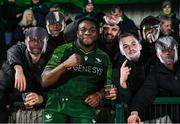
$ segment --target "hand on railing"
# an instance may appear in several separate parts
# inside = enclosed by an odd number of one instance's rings
[[[131,111],[131,114],[128,118],[128,124],[138,124],[142,121],[141,120],[139,116],[137,111],[133,111],[132,113]]]

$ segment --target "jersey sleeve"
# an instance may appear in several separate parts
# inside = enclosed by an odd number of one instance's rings
[[[65,53],[66,49],[69,49],[67,48],[71,45],[68,44],[67,44],[57,47],[52,55],[51,59],[49,60],[45,68],[54,68],[58,66],[60,64],[61,64],[63,59],[62,59]]]

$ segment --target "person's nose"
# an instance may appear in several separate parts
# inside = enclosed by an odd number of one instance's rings
[[[134,49],[133,46],[130,45],[129,48],[130,51]]]
[[[170,55],[172,51],[172,49],[167,49],[165,52],[166,55]]]
[[[108,31],[108,34],[112,34],[112,30],[110,28]]]
[[[86,35],[90,35],[91,33],[91,31],[90,30],[86,30],[84,34]]]
[[[54,24],[53,27],[56,28],[59,26],[56,24]]]

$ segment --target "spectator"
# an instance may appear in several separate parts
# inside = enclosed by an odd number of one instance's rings
[[[35,18],[36,19],[39,26],[45,27],[46,23],[45,25],[45,17],[47,14],[49,10],[49,8],[45,5],[47,4],[44,4],[40,1],[42,0],[32,0],[32,5],[28,8],[31,9],[33,11]]]
[[[178,19],[177,18],[173,10],[173,8],[171,2],[168,0],[167,0],[163,2],[161,7],[162,9],[160,12],[159,16],[158,17],[160,20],[161,18],[161,17],[165,16],[171,18],[172,22],[172,29],[176,37],[179,36],[179,28],[180,20]]]
[[[22,15],[22,11],[21,8],[17,7],[15,4],[16,1],[14,0],[4,0],[4,3],[1,8],[2,14],[2,18],[4,22],[5,31],[4,32],[4,41],[7,47],[8,48],[14,44],[14,37],[13,35],[16,28],[19,20],[18,20],[20,16],[19,15],[19,14]]]
[[[56,11],[57,12],[49,12],[46,17],[45,20],[46,18],[46,28],[48,32],[49,36],[47,51],[51,54],[52,54],[55,48],[65,43],[63,36],[63,31],[65,27],[65,24],[64,17],[60,12]]]
[[[99,42],[98,43],[98,47],[108,54],[110,56],[112,63],[115,58],[115,54],[119,51],[118,43],[118,39],[121,32],[120,28],[117,24],[117,23],[112,21],[114,20],[112,19],[107,16],[105,16],[104,24],[103,24],[101,28],[102,28],[102,30]]]
[[[149,71],[148,67],[148,62],[149,58],[143,54],[142,49],[141,43],[140,42],[136,37],[135,35],[129,33],[125,33],[121,35],[120,36],[119,43],[120,53],[118,53],[118,58],[115,62],[115,67],[114,65],[113,72],[114,82],[116,86],[118,89],[120,96],[120,101],[124,103],[130,104],[131,102],[131,100],[140,88],[144,82],[146,76]]]
[[[114,6],[111,10],[111,15],[113,19],[117,21],[122,33],[134,33],[138,38],[138,29],[135,24],[134,21],[128,18],[123,11],[119,6]]]
[[[152,16],[149,16],[145,17],[142,21],[140,25],[140,31],[142,39],[142,46],[143,50],[142,48],[144,54],[146,55],[144,56],[150,57],[155,60],[156,59],[155,44],[156,40],[159,38],[160,30],[160,21],[156,18]]]
[[[43,104],[46,102],[45,97],[46,95],[43,89],[40,84],[41,79],[40,76],[45,66],[48,59],[44,54],[44,53],[46,49],[48,37],[47,32],[42,28],[37,27],[33,27],[28,30],[25,37],[25,44],[24,42],[20,42],[10,48],[7,53],[7,60],[3,65],[1,70],[0,71],[0,106],[1,104],[0,111],[1,115],[0,122],[7,122],[8,116],[8,110],[5,105],[10,105],[10,109],[11,108],[16,110],[12,113],[12,117],[10,121],[14,123],[42,123],[42,112]],[[22,91],[27,92],[29,92],[23,103],[22,96]],[[25,110],[24,106],[27,105],[33,107],[33,109]],[[16,104],[19,103],[21,104]],[[26,117],[29,116],[28,118]]]
[[[15,36],[15,38],[16,42],[20,41],[22,42],[25,38],[25,34],[27,30],[31,27],[33,27],[37,25],[37,23],[33,13],[32,10],[28,9],[24,11],[22,19],[19,23],[16,29]]]
[[[77,20],[83,17],[90,17],[96,19],[96,21],[100,22],[99,23],[103,21],[102,19],[104,15],[104,13],[98,12],[95,11],[94,1],[92,0],[85,0],[84,5],[83,11],[80,13],[79,13],[75,16],[75,20]]]
[[[156,50],[156,54],[159,60],[152,71],[147,78],[141,88],[135,96],[130,107],[131,113],[131,114],[128,119],[128,123],[136,123],[140,122],[139,112],[141,112],[145,107],[146,106],[152,103],[155,98],[155,97],[159,96],[164,97],[179,97],[180,95],[179,88],[180,76],[179,72],[180,72],[178,57],[178,47],[177,43],[174,38],[170,36],[167,36],[159,38],[155,45]],[[173,115],[168,115],[172,118],[174,116],[178,116],[179,114],[179,110],[177,107],[177,110],[173,111]],[[178,120],[172,120],[173,124],[174,123],[178,123],[180,122],[179,118],[175,118]]]
[[[83,12],[80,13],[76,15],[75,20],[76,18],[76,20],[81,18],[84,17],[94,17],[95,16],[94,5],[93,1],[91,0],[85,0],[84,4],[84,8]]]
[[[161,35],[162,35],[166,36],[172,34],[172,32],[173,32],[171,19],[165,16],[163,17],[161,17],[160,22],[160,27],[161,25],[160,30]]]
[[[66,123],[69,118],[71,123],[93,123],[95,118],[95,112],[96,108],[99,104],[100,100],[104,97],[104,93],[102,89],[105,84],[111,84],[112,82],[111,62],[107,54],[96,48],[96,42],[98,35],[98,29],[97,23],[93,19],[85,17],[79,20],[76,27],[77,35],[77,40],[72,43],[66,44],[57,48],[54,52],[52,57],[48,63],[42,75],[42,86],[47,87],[54,85],[56,85],[55,89],[48,91],[48,99],[45,110],[44,115],[44,123]]]
[[[178,43],[179,44],[180,43],[179,38],[179,36],[177,36],[173,28],[172,27],[172,21],[170,17],[166,16],[162,16],[160,19],[160,37],[163,36],[171,36],[176,39],[176,40]]]
[[[72,21],[72,20],[68,14],[69,13],[65,12],[64,8],[63,10],[61,6],[60,8],[60,5],[57,3],[55,4],[54,4],[51,6],[49,11],[52,12],[57,12],[55,11],[59,12],[64,15],[64,19],[66,24],[70,24]]]

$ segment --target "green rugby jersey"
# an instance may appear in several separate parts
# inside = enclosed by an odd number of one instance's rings
[[[59,48],[56,48],[53,54],[46,67],[47,68],[54,68],[69,58],[73,53],[78,53],[81,57],[81,64],[75,67],[67,68],[64,73],[56,83],[56,88],[51,90],[48,95],[53,94],[55,94],[54,95],[58,93],[59,95],[64,97],[79,98],[85,98],[86,96],[96,92],[100,90],[104,85],[105,84],[111,84],[112,82],[112,65],[110,61],[109,56],[104,52],[97,48],[90,52],[85,52],[76,45],[74,43],[70,43],[57,47]]]

